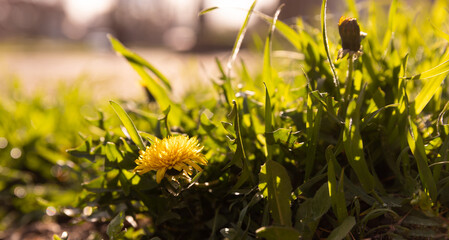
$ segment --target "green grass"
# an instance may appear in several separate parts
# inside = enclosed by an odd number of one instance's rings
[[[363,54],[356,60],[336,59],[340,44],[337,32],[338,18],[328,19],[327,1],[323,0],[319,28],[314,28],[300,19],[290,26],[277,19],[278,12],[272,17],[256,11],[248,13],[225,68],[217,59],[219,73],[211,89],[197,89],[178,102],[173,99],[170,81],[148,61],[126,48],[116,38],[110,37],[113,49],[119,53],[140,76],[146,88],[155,98],[156,102],[110,102],[109,112],[114,110],[117,116],[107,117],[101,112],[88,129],[93,131],[82,136],[82,143],[68,152],[78,158],[72,172],[83,176],[83,190],[78,191],[76,204],[71,206],[81,209],[93,208],[92,214],[75,214],[74,219],[108,223],[106,234],[112,239],[146,239],[156,237],[163,239],[251,239],[261,238],[270,239],[364,239],[435,239],[448,237],[449,172],[446,166],[449,143],[447,117],[449,94],[446,80],[448,72],[448,4],[443,0],[432,3],[408,3],[396,0],[386,5],[377,1],[346,1],[348,8],[347,16],[359,16],[360,29],[368,34],[362,42]],[[167,175],[160,184],[156,184],[156,171],[142,175],[134,174],[135,160],[146,145],[150,146],[155,137],[161,138],[182,133],[199,139],[209,164],[192,179]],[[243,60],[239,64],[236,57],[250,17],[263,19],[267,24],[267,32],[261,52],[256,52],[263,64],[251,76]],[[54,129],[58,124],[45,121],[52,128],[40,130],[40,137],[46,132],[71,133],[86,127],[75,123],[67,129]],[[58,138],[57,146],[67,146],[80,140]],[[274,51],[287,49],[291,53],[281,59]],[[38,112],[40,104],[28,106],[23,112]],[[221,9],[211,8],[201,12],[207,14]],[[7,114],[20,114],[19,108],[14,108]],[[34,143],[31,149],[40,149]],[[45,118],[37,113],[37,119]],[[14,164],[12,159],[6,166]]]
[[[446,78],[447,74],[447,14],[442,10],[448,7],[444,1],[437,1],[432,5],[422,3],[419,8],[401,1],[393,1],[385,13],[376,1],[348,2],[348,15],[361,16],[359,22],[367,37],[362,41],[363,53],[357,60],[335,59],[340,45],[336,33],[337,23],[326,19],[326,1],[324,0],[321,13],[321,30],[315,29],[298,18],[297,25],[289,26],[277,19],[277,14],[272,18],[259,12],[255,15],[267,22],[267,36],[261,57],[263,64],[256,75],[250,76],[243,62],[239,67],[235,60],[250,17],[254,17],[250,10],[240,31],[226,69],[217,61],[221,76],[210,92],[198,92],[181,102],[171,100],[170,83],[150,64],[122,46],[119,41],[111,37],[114,49],[122,54],[147,83],[147,90],[155,96],[156,102],[143,106],[125,108],[129,116],[114,102],[114,108],[131,138],[116,131],[106,133],[103,141],[87,141],[75,152],[83,152],[104,163],[105,172],[85,186],[88,191],[84,204],[96,206],[98,214],[106,211],[111,217],[122,214],[138,219],[149,219],[154,224],[137,226],[132,233],[121,232],[123,220],[109,236],[130,238],[145,235],[174,239],[181,235],[187,239],[210,238],[247,239],[260,238],[273,239],[322,238],[337,239],[388,238],[407,239],[423,237],[432,238],[447,236],[448,185],[449,173],[446,168],[448,147],[446,114],[448,97]],[[139,176],[131,173],[139,150],[155,137],[162,138],[172,134],[185,134],[198,137],[210,164],[193,180],[164,180],[160,185],[155,184],[155,172]],[[284,38],[292,46],[284,46],[304,58],[274,59],[272,42]],[[360,15],[357,11],[362,4],[369,14]],[[423,16],[418,9],[426,9],[433,14]],[[202,14],[220,10],[212,8],[204,10]]]

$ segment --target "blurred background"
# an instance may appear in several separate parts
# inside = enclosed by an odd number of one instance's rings
[[[29,92],[37,90],[50,91],[61,81],[68,82],[81,78],[87,79],[89,85],[96,93],[97,98],[141,98],[144,94],[139,85],[137,76],[125,61],[113,54],[106,36],[111,34],[159,68],[171,81],[181,83],[175,85],[174,93],[180,93],[190,87],[189,83],[200,81],[208,82],[208,72],[215,68],[214,57],[224,58],[230,53],[238,31],[253,0],[166,0],[162,1],[154,0],[0,0],[0,78],[3,83],[17,78],[23,83],[24,90]],[[315,24],[319,23],[319,15],[320,1],[308,0],[262,0],[257,2],[256,9],[271,16],[280,4],[286,4],[282,11],[280,18],[289,23],[294,23],[294,18],[300,15],[304,20]],[[259,31],[265,34],[269,26],[256,17],[252,17],[250,34]],[[219,5],[219,9],[201,16],[197,15],[201,10]],[[329,8],[338,8],[334,1],[329,1]],[[184,79],[192,77],[198,78],[188,82]],[[190,76],[189,72],[194,72],[194,76]]]

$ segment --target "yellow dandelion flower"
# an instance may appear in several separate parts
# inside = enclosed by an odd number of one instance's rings
[[[198,171],[202,171],[202,168],[197,164],[206,165],[207,161],[201,152],[203,148],[195,137],[191,138],[184,136],[171,136],[173,137],[168,137],[161,140],[156,138],[152,145],[146,147],[145,151],[141,150],[139,158],[134,161],[137,165],[133,171],[141,175],[150,171],[157,170],[156,179],[159,184],[164,177],[167,170],[172,169],[179,171],[185,171],[188,175],[192,175],[192,167]]]

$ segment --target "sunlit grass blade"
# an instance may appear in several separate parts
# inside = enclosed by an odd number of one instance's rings
[[[270,97],[268,90],[264,82],[266,92],[265,97],[265,138],[267,138],[268,134],[273,132],[272,123],[272,109]],[[268,142],[270,141],[266,140],[267,161],[268,160],[272,160],[273,150],[273,145]]]
[[[230,71],[239,51],[244,38],[245,34],[247,30],[249,21],[254,10],[257,0],[255,0],[252,4],[247,14],[244,22],[242,25],[235,41],[231,56],[228,61],[227,66],[228,71]]]
[[[229,164],[240,164],[242,169],[242,173],[238,182],[234,185],[233,189],[237,189],[249,178],[251,183],[255,184],[256,180],[250,169],[250,164],[247,158],[247,156],[243,142],[241,132],[240,119],[240,115],[238,106],[236,102],[237,101],[233,101],[233,107],[231,112],[228,116],[228,120],[229,119],[233,121],[233,127],[235,134],[235,139],[236,149],[233,158]]]
[[[138,146],[140,150],[144,150],[145,146],[142,139],[135,126],[133,122],[129,116],[123,108],[118,104],[113,101],[110,101],[110,103],[117,115],[128,132],[130,136],[132,141]]]
[[[306,125],[307,131],[306,129],[307,135],[307,151],[305,169],[305,180],[308,180],[311,175],[313,168],[316,156],[316,150],[319,138],[319,134],[321,126],[321,120],[323,111],[323,107],[321,105],[317,105],[317,112],[315,113],[313,105],[311,93],[307,97],[307,120]]]
[[[211,8],[207,8],[200,11],[198,15],[201,16],[214,10],[218,9],[218,7],[209,7]]]
[[[301,233],[299,232],[296,229],[289,227],[273,226],[270,226],[266,227],[262,227],[256,230],[256,236],[262,239],[273,240],[279,239],[288,240],[293,240],[300,239]]]
[[[262,192],[265,198],[267,197],[269,204],[270,212],[275,223],[284,226],[292,227],[290,201],[292,188],[289,175],[283,166],[275,161],[269,160],[263,165],[259,174],[259,188]]]
[[[226,74],[223,68],[222,64],[218,58],[215,58],[215,61],[217,65],[222,76],[221,75],[221,80],[223,80],[224,81],[220,84],[219,84],[222,90],[228,104],[232,107],[232,101],[233,101],[235,96],[234,91],[231,85],[230,79]]]
[[[446,75],[440,75],[436,77],[427,81],[424,85],[424,86],[419,93],[415,99],[413,103],[414,108],[415,112],[416,115],[420,113],[425,107],[435,94],[442,83],[446,77]]]
[[[333,75],[333,81],[335,88],[335,95],[338,100],[340,97],[340,85],[337,73],[336,73],[334,64],[333,63],[332,58],[330,54],[328,40],[327,36],[326,21],[327,19],[326,14],[327,4],[327,0],[323,0],[322,2],[321,11],[321,27],[322,35],[324,46],[329,64]]]
[[[426,155],[425,148],[422,136],[418,131],[417,127],[409,118],[409,130],[407,134],[407,141],[409,145],[411,151],[415,157],[417,165],[420,178],[423,186],[433,202],[437,202],[437,188],[431,171],[428,165],[428,159]]]
[[[382,50],[386,52],[388,45],[390,42],[394,34],[396,27],[396,23],[398,20],[397,18],[396,20],[398,4],[398,0],[393,0],[390,6],[388,21],[388,28],[385,34],[382,44]]]
[[[344,172],[342,171],[339,184],[337,183],[336,174],[336,167],[334,166],[337,161],[334,154],[332,150],[334,148],[330,145],[326,150],[325,154],[328,165],[328,169],[327,173],[328,177],[328,181],[329,195],[331,199],[332,207],[334,214],[336,215],[339,222],[342,222],[348,215],[345,198],[343,180],[344,182]]]
[[[348,161],[352,168],[356,174],[364,190],[368,192],[372,192],[374,185],[374,180],[372,175],[369,170],[368,165],[365,158],[362,138],[361,137],[359,120],[360,122],[360,105],[361,101],[351,100],[347,108],[347,115],[345,123],[345,128],[343,134],[343,142]]]
[[[279,20],[275,21],[275,26],[278,31],[298,50],[302,49],[301,48],[300,41],[300,36],[297,31],[294,30],[294,29],[283,22]],[[256,14],[264,20],[270,24],[274,23],[273,22],[273,18],[272,17],[257,11],[255,11]]]
[[[272,38],[275,28],[277,19],[280,13],[281,9],[283,5],[281,5],[277,10],[274,16],[271,24],[270,29],[265,42],[263,60],[263,65],[262,78],[266,85],[268,90],[270,91],[274,91],[273,86],[273,81],[271,60],[272,44]]]
[[[357,19],[359,18],[355,0],[346,0],[346,3],[348,7],[349,12],[351,13],[353,18],[357,18]]]
[[[406,79],[416,80],[419,79],[426,79],[440,75],[449,72],[449,59],[448,61],[446,57],[446,60],[433,68],[411,77],[406,77]]]
[[[155,76],[161,80],[165,87],[167,87],[171,92],[171,85],[167,78],[160,71],[147,61],[135,53],[126,48],[123,44],[111,35],[108,35],[109,40],[111,44],[115,51],[127,59],[128,61],[146,68],[156,75]]]
[[[437,27],[429,20],[430,24],[437,35],[443,38],[447,41],[449,42],[449,34],[446,33]]]
[[[143,83],[148,90],[153,96],[158,104],[161,110],[166,110],[170,105],[173,118],[169,119],[176,125],[179,124],[183,115],[184,115],[179,105],[172,101],[168,93],[171,88],[169,81],[155,68],[143,59],[137,55],[127,49],[116,39],[111,36],[109,36],[111,43],[116,51],[127,59],[132,68],[136,71],[141,78]],[[153,72],[156,77],[162,81],[163,85],[152,76],[146,72],[146,68]],[[183,120],[187,121],[191,120],[188,118],[183,118]]]

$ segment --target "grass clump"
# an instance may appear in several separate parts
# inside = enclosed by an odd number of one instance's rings
[[[276,19],[280,10],[272,17],[250,10],[246,18],[261,17],[270,25],[262,54],[263,64],[258,74],[250,76],[243,61],[238,67],[235,58],[246,29],[243,24],[227,66],[217,60],[220,75],[210,93],[198,92],[178,103],[172,99],[170,83],[165,76],[145,60],[125,47],[116,39],[110,37],[113,48],[122,55],[140,76],[143,84],[156,102],[124,105],[110,102],[123,126],[108,124],[104,119],[97,120],[98,135],[85,138],[81,146],[69,152],[94,162],[97,177],[85,183],[79,207],[91,207],[94,212],[80,217],[93,221],[110,219],[107,231],[108,237],[133,239],[146,236],[168,239],[219,239],[298,239],[387,238],[410,239],[447,237],[448,183],[449,173],[446,167],[449,142],[446,117],[448,97],[446,77],[449,70],[447,34],[444,23],[449,19],[443,10],[448,7],[446,1],[436,1],[432,4],[421,3],[421,9],[430,9],[431,15],[422,17],[413,6],[398,0],[392,1],[387,14],[376,1],[361,2],[368,13],[357,20],[360,25],[344,28],[346,23],[355,24],[353,19],[340,20],[341,34],[348,31],[362,31],[367,33],[363,41],[358,32],[343,36],[345,41],[356,35],[355,42],[342,49],[339,59],[335,59],[340,48],[336,29],[339,21],[331,22],[326,19],[326,0],[322,0],[321,29],[315,29],[300,20],[292,27]],[[195,164],[164,166],[164,171],[153,171],[140,175],[133,173],[140,151],[163,139],[180,135],[195,137],[201,145],[207,165],[198,168]],[[277,62],[271,42],[277,38],[276,31],[291,44],[291,56],[302,56]],[[349,15],[359,16],[355,2],[347,0]],[[177,145],[169,156],[175,156]]]

